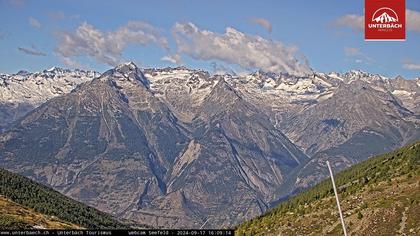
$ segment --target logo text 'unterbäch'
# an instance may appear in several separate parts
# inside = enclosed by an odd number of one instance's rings
[[[405,0],[365,0],[365,40],[405,40]]]

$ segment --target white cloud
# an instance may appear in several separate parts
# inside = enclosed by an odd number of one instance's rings
[[[357,31],[364,31],[364,16],[360,15],[353,14],[349,14],[340,17],[333,21],[331,25],[338,27],[347,27],[353,29]],[[407,30],[410,31],[416,32],[420,32],[420,12],[408,9],[406,11],[406,18]]]
[[[354,14],[349,14],[340,17],[334,21],[332,22],[333,26],[340,27],[347,27],[352,29],[356,31],[364,31],[364,16],[362,16]]]
[[[406,12],[407,30],[418,32],[420,32],[420,12],[415,11],[407,9]]]
[[[206,30],[200,29],[192,23],[181,24],[177,22],[172,29],[175,39],[178,53],[186,54],[195,59],[202,60],[219,60],[228,63],[238,65],[245,69],[260,69],[272,72],[285,72],[292,74],[301,75],[311,73],[311,69],[303,57],[299,60],[297,56],[298,51],[297,47],[291,46],[286,46],[282,43],[277,41],[268,40],[256,35],[248,35],[229,27],[227,28],[225,33],[221,34]]]
[[[99,62],[114,66],[123,62],[122,53],[128,45],[141,45],[156,44],[168,51],[168,44],[167,39],[159,35],[159,30],[147,23],[137,21],[133,21],[113,31],[104,32],[87,23],[82,23],[74,32],[58,32],[56,33],[59,43],[55,51],[64,61],[75,62],[74,59],[68,60],[69,59],[80,56],[87,56]]]
[[[18,50],[28,55],[37,56],[47,56],[47,54],[38,50],[35,50],[37,49],[33,47],[31,48],[18,47]]]
[[[171,63],[178,64],[178,65],[182,63],[181,56],[178,54],[173,54],[171,55],[167,55],[161,58],[161,60],[171,62]]]
[[[30,25],[35,28],[41,28],[42,26],[40,22],[36,19],[32,17],[29,17],[28,20]]]
[[[77,61],[72,59],[73,58],[65,57],[60,57],[60,60],[66,65],[70,67],[75,68],[81,69],[83,66],[82,64]]]
[[[272,30],[272,25],[267,19],[261,18],[252,18],[251,21],[252,23],[257,24],[261,26],[267,30],[267,32],[271,34]]]
[[[413,63],[409,61],[403,63],[403,68],[409,70],[420,70],[420,63]]]

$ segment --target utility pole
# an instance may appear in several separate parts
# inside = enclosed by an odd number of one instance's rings
[[[344,219],[340,205],[338,196],[337,191],[333,174],[329,161],[326,161],[326,163],[328,167],[331,178],[332,183],[337,205],[341,221],[342,227],[343,228],[344,236],[347,236],[347,234]]]

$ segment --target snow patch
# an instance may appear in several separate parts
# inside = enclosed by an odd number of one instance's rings
[[[412,93],[405,90],[396,90],[392,91],[392,94],[398,96],[411,96],[412,94]]]

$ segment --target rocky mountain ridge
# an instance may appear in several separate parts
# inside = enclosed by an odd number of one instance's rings
[[[0,116],[11,123],[0,136],[0,155],[2,166],[30,177],[67,195],[111,214],[156,227],[198,227],[208,220],[206,227],[227,227],[264,212],[278,201],[319,181],[327,175],[321,164],[327,159],[339,170],[374,155],[383,153],[420,138],[418,102],[420,91],[420,80],[392,79],[355,70],[344,74],[333,73],[329,74],[315,73],[311,76],[301,77],[259,71],[248,75],[213,75],[201,70],[192,70],[185,67],[141,70],[133,63],[125,63],[100,75],[93,72],[68,71],[56,68],[46,71],[43,76],[22,72],[10,77],[2,76],[1,89],[19,105],[28,100],[47,101],[38,106],[34,101],[32,108],[13,116]],[[50,92],[57,81],[66,84],[64,93]],[[17,93],[20,88],[30,88],[39,92],[23,98],[25,92]],[[9,114],[7,109],[0,107],[0,114]],[[45,76],[53,71],[59,75]]]
[[[269,117],[247,101],[222,78],[217,81],[209,94],[197,108],[197,113],[190,123],[182,122],[152,88],[142,72],[132,63],[119,66],[104,73],[99,77],[78,86],[68,94],[51,99],[28,114],[12,128],[1,136],[0,156],[6,168],[19,172],[72,197],[113,215],[156,227],[198,227],[208,218],[212,218],[206,227],[227,227],[247,218],[263,213],[280,195],[277,190],[281,188],[286,190],[293,187],[294,173],[310,159],[271,124]]]

